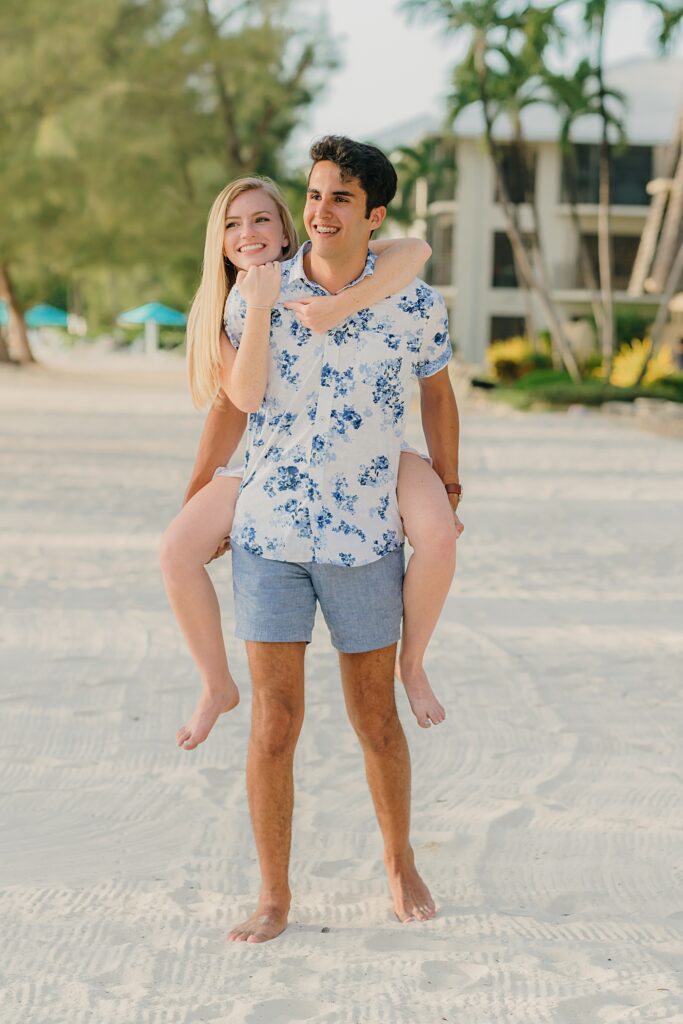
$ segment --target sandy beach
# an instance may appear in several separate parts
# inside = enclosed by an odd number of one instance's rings
[[[266,947],[225,943],[226,931],[251,910],[259,883],[243,782],[251,693],[243,650],[233,636],[230,557],[213,564],[241,704],[194,753],[177,750],[173,735],[193,707],[199,684],[165,599],[157,558],[158,537],[179,505],[203,420],[191,407],[181,369],[168,363],[136,373],[0,368],[0,697],[3,721],[0,852],[0,1024],[498,1024],[683,1024],[683,718],[680,705],[683,608],[683,444],[597,414],[521,414],[478,406],[463,409],[464,534],[456,582],[429,654],[428,669],[449,718],[429,732],[417,728],[403,693],[397,696],[414,760],[413,835],[417,861],[441,908],[432,923],[400,925],[392,915],[376,827],[356,739],[345,717],[334,651],[321,620],[307,658],[307,715],[297,754],[292,917],[289,931]],[[423,444],[415,409],[407,439]]]

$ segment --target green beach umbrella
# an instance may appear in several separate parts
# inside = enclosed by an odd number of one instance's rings
[[[158,349],[159,326],[184,327],[187,321],[186,315],[159,302],[151,302],[124,312],[118,316],[118,323],[124,325],[145,325],[145,347],[148,354],[152,353]]]

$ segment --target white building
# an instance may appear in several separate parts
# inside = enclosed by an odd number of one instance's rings
[[[455,123],[451,139],[444,138],[444,147],[451,147],[454,169],[453,184],[430,194],[429,181],[418,195],[418,210],[434,252],[430,269],[430,279],[450,303],[452,336],[464,358],[470,363],[481,364],[489,341],[524,333],[525,297],[516,284],[516,275],[502,211],[496,199],[494,172],[483,144],[483,120],[479,106],[466,109]],[[650,200],[646,184],[661,175],[674,134],[683,96],[683,60],[665,58],[635,61],[614,67],[607,73],[607,85],[625,95],[628,150],[616,156],[611,211],[614,301],[617,307],[657,305],[656,296],[630,297],[627,288]],[[590,301],[579,267],[578,241],[565,191],[559,117],[553,107],[539,104],[523,111],[523,132],[535,162],[534,188],[543,242],[550,269],[553,294],[567,320],[590,314]],[[597,267],[598,177],[598,146],[601,128],[597,117],[578,120],[572,133],[579,161],[579,211],[582,230]],[[439,130],[435,118],[426,118],[377,135],[376,142],[388,151],[401,144],[414,145],[420,138]],[[502,118],[497,126],[497,139],[504,144],[510,137],[509,127]],[[530,226],[530,209],[520,206],[521,226]],[[538,324],[544,323],[538,310]]]

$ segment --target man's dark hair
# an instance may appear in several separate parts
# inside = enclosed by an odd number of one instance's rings
[[[374,208],[388,205],[395,196],[397,188],[397,176],[393,166],[385,154],[377,147],[367,144],[357,142],[346,137],[330,135],[317,140],[311,147],[310,156],[313,164],[322,161],[332,162],[338,167],[343,181],[353,178],[358,180],[366,194],[366,219]]]

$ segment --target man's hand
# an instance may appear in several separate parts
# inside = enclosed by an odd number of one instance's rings
[[[339,296],[327,296],[306,297],[284,303],[285,307],[293,312],[302,325],[317,334],[326,333],[346,319],[346,314]]]

